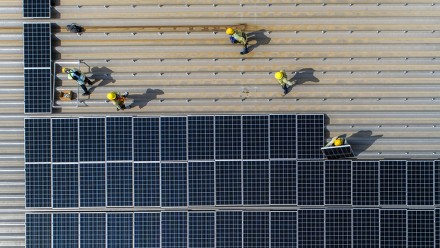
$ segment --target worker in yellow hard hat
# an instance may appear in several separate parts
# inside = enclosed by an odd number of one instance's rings
[[[90,93],[85,85],[86,83],[90,85],[94,84],[90,81],[90,79],[85,76],[81,71],[74,68],[73,69],[67,68],[62,68],[62,72],[67,74],[68,79],[75,80],[82,89],[83,89],[84,93],[82,95],[84,96],[92,94]]]
[[[226,34],[230,35],[230,39],[231,43],[236,44],[234,43],[239,43],[243,45],[243,50],[239,53],[243,55],[248,53],[249,52],[248,47],[248,42],[247,37],[245,33],[239,30],[234,30],[234,29],[230,27],[226,29]]]
[[[130,93],[126,92],[123,92],[125,93],[121,94],[118,92],[113,91],[108,93],[107,94],[107,102],[111,101],[116,107],[118,112],[120,110],[128,109],[131,107],[129,106],[125,106],[125,99],[128,95]]]
[[[337,136],[335,137],[333,137],[331,141],[327,143],[328,144],[324,147],[337,146],[341,146],[346,144],[347,143],[345,139],[341,137]]]
[[[288,92],[288,88],[294,84],[287,79],[287,75],[284,70],[279,70],[281,71],[276,72],[274,76],[278,81],[282,88],[283,88],[284,92],[284,94],[287,94]]]

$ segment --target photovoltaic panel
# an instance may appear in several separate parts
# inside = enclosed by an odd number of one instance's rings
[[[96,164],[80,164],[80,207],[106,207],[106,169],[104,163],[98,163]]]
[[[133,248],[133,213],[107,213],[107,248]]]
[[[242,212],[238,211],[216,211],[216,248],[242,248],[243,246],[242,235],[243,231],[242,220],[243,222]]]
[[[161,131],[161,160],[166,161],[187,160],[187,127],[186,123],[187,119],[186,117],[161,117],[160,129]]]
[[[407,247],[406,238],[407,240],[407,226],[406,222],[407,218],[406,214],[406,210],[402,209],[380,209],[380,247]]]
[[[241,146],[242,142],[241,138],[242,134],[241,127],[242,129],[241,120],[241,116],[215,116],[215,150],[216,156],[214,157],[218,160],[227,159],[242,159],[241,150]]]
[[[51,74],[51,68],[24,68],[24,114],[43,113],[52,113],[52,97]]]
[[[434,191],[435,197],[435,204],[438,205],[440,204],[440,161],[435,161],[434,164],[434,170],[435,176],[434,175],[435,182],[434,180],[435,193]],[[440,246],[438,247],[440,248]]]
[[[160,206],[160,163],[134,163],[134,206]]]
[[[337,204],[351,205],[351,176],[351,160],[339,160],[337,161],[325,161],[325,204],[328,205],[339,205]]]
[[[243,212],[243,247],[250,248],[264,248],[269,247],[270,243],[270,226],[269,211],[261,211],[257,212]]]
[[[106,122],[106,137],[107,161],[115,161],[132,160],[132,117],[107,117]]]
[[[68,119],[52,119],[52,162],[78,162],[78,119],[74,118]]]
[[[336,146],[322,147],[321,150],[325,157],[325,158],[329,159],[333,159],[350,158],[355,156],[353,151],[350,145],[344,145],[340,146]]]
[[[243,159],[269,159],[269,120],[268,116],[243,116],[242,122],[243,142]]]
[[[362,248],[372,248],[379,247],[380,228],[379,227],[379,209],[358,209],[354,208],[353,211],[353,247]]]
[[[297,159],[322,159],[323,157],[320,149],[323,145],[324,139],[324,115],[310,115],[297,115]]]
[[[159,139],[160,135],[159,122],[159,117],[153,117],[149,118],[133,118],[133,131],[134,153],[134,161],[160,161],[160,144]]]
[[[23,23],[23,30],[24,64],[24,68],[47,68],[50,72],[51,62],[51,23]],[[46,86],[50,88],[50,83]]]
[[[52,170],[53,202],[53,208],[77,208],[79,205],[79,189],[78,184],[79,180],[78,171],[78,164],[52,164]]]
[[[324,205],[324,165],[323,161],[297,161],[297,176],[298,174],[297,183],[297,191],[298,205]]]
[[[214,162],[188,162],[188,192],[189,196],[188,201],[189,205],[193,206],[202,205],[215,205],[215,167]]]
[[[160,247],[160,240],[161,242],[160,235],[161,226],[160,213],[158,212],[143,212],[139,213],[134,213],[135,222],[134,225],[134,248],[155,248]]]
[[[106,213],[80,213],[80,248],[106,248]]]
[[[272,211],[270,214],[270,237],[271,247],[284,248],[288,248],[297,247],[297,212],[291,211]]]
[[[79,244],[78,239],[79,241],[79,222],[77,213],[57,213],[52,216],[53,220],[52,229],[52,244],[53,244],[52,248],[77,248]]]
[[[162,212],[162,221],[161,225],[162,231],[162,248],[187,248],[187,212]]]
[[[406,183],[407,185],[406,176],[406,161],[380,161],[380,205],[406,205]]]
[[[440,209],[438,208],[436,208],[435,211],[435,247],[438,248],[440,247]]]
[[[27,208],[52,207],[51,186],[51,164],[25,164],[26,184],[26,196],[25,194],[26,206]]]
[[[48,0],[23,0],[23,17],[26,18],[50,18],[50,1]]]
[[[352,248],[352,213],[350,209],[326,209],[325,218],[325,232],[326,234],[325,239],[326,247],[330,248],[334,247],[335,248]]]
[[[52,221],[51,218],[51,214],[26,214],[26,224],[25,222],[26,230],[26,248],[51,248],[51,236],[52,238],[51,231],[52,227],[51,225]]]
[[[434,172],[433,161],[407,161],[407,205],[434,205]]]
[[[93,162],[105,161],[105,118],[79,118],[79,141],[80,161],[87,162]]]
[[[188,233],[188,238],[189,246],[187,247],[198,248],[215,247],[215,212],[189,212]]]
[[[270,129],[270,159],[291,159],[296,158],[296,115],[269,115]]]
[[[270,160],[270,204],[277,205],[296,205],[296,184],[297,180],[296,173],[296,161],[284,161]]]
[[[325,247],[325,215],[324,210],[306,209],[298,209],[298,247],[308,248],[317,247]]]
[[[367,205],[365,206],[379,205],[379,161],[353,161],[352,164],[352,204],[355,205]]]
[[[243,161],[243,204],[248,205],[268,205],[270,201],[269,196],[270,187],[269,184],[270,177],[269,168],[269,161]]]
[[[187,206],[187,163],[162,163],[161,166],[161,203],[163,207],[170,207]]]
[[[26,162],[51,162],[51,120],[48,118],[35,118],[33,119],[25,119],[25,158]]]
[[[188,160],[214,160],[214,116],[188,116]]]
[[[407,241],[407,247],[434,247],[435,240],[435,236],[434,231],[435,230],[434,223],[435,219],[434,218],[434,210],[407,210],[408,225],[407,234],[408,234]]]
[[[216,167],[215,171],[216,181],[216,205],[242,205],[242,168],[241,161],[216,161]]]
[[[133,206],[133,170],[132,163],[107,163],[107,206],[111,207],[128,206]]]

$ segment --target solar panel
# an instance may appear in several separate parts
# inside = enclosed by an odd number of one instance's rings
[[[52,248],[77,248],[79,244],[78,245],[79,235],[79,222],[77,213],[57,213],[52,216],[53,220],[52,227]]]
[[[380,161],[380,205],[406,205],[406,161]]]
[[[353,211],[353,247],[364,248],[379,247],[379,236],[380,238],[379,231],[379,209],[358,209],[354,208]]]
[[[269,211],[260,211],[258,212],[243,212],[243,247],[256,248],[264,248],[269,247],[270,243],[270,226]]]
[[[133,248],[133,213],[107,213],[107,248]]]
[[[242,137],[242,145],[243,159],[269,159],[269,123],[268,116],[243,116],[242,119]]]
[[[435,211],[435,246],[436,248],[440,247],[440,209],[436,208]]]
[[[106,207],[106,168],[104,163],[98,163],[96,164],[80,164],[80,207]]]
[[[52,119],[52,162],[78,162],[78,119]]]
[[[188,162],[188,202],[190,206],[205,205],[215,205],[215,167],[214,162]]]
[[[106,213],[80,213],[80,248],[106,248]]]
[[[25,197],[26,203],[26,207],[29,208],[52,207],[51,186],[51,164],[25,164],[26,184],[26,193]]]
[[[51,68],[24,68],[24,114],[43,113],[52,113],[52,100],[51,77]]]
[[[269,247],[286,248],[297,247],[297,212],[291,211],[272,211],[270,214],[270,236],[271,246]]]
[[[134,248],[155,248],[160,247],[160,224],[161,220],[160,219],[160,213],[158,212],[153,213],[149,212],[147,213],[144,212],[140,213],[134,213],[135,222],[134,225]]]
[[[134,206],[160,206],[160,163],[134,163]]]
[[[50,0],[23,0],[23,17],[26,18],[50,18]]]
[[[216,181],[216,205],[242,205],[242,170],[241,161],[216,161],[216,167],[215,171]]]
[[[163,207],[170,207],[187,206],[187,163],[162,163],[161,166],[161,203]]]
[[[133,168],[132,163],[107,163],[107,207],[133,206],[133,183],[132,185],[133,177]]]
[[[79,118],[79,153],[80,161],[87,162],[92,162],[105,161],[105,118]]]
[[[188,233],[188,247],[197,248],[215,247],[215,212],[189,212]]]
[[[242,159],[241,150],[241,145],[242,143],[241,138],[242,134],[241,127],[241,116],[215,116],[215,156],[216,160],[233,159]]]
[[[162,248],[187,248],[187,212],[162,212],[162,221],[161,225],[162,231]]]
[[[324,165],[323,161],[297,161],[297,191],[298,205],[310,205],[308,206],[317,205],[324,205]]]
[[[117,161],[132,160],[132,117],[107,117],[106,122],[106,137],[107,161]]]
[[[345,247],[350,248],[352,247],[352,213],[350,209],[326,209],[325,216],[325,239],[326,247],[330,248],[334,247],[337,248],[341,248]]]
[[[325,210],[307,209],[298,209],[298,247],[325,247]]]
[[[26,162],[51,162],[51,120],[48,118],[34,118],[32,119],[25,119],[25,158]]]
[[[160,129],[161,131],[161,160],[166,161],[187,160],[187,128],[186,124],[187,118],[185,117],[161,117]]]
[[[347,205],[351,205],[351,185],[351,160],[339,160],[337,161],[325,161],[325,205],[340,205],[342,204]]]
[[[243,248],[242,242],[243,244],[242,238],[243,228],[242,223],[243,219],[241,211],[216,211],[216,248]]]
[[[50,72],[51,62],[51,23],[23,23],[23,35],[24,57],[24,67],[29,69],[30,68],[47,68]],[[52,86],[49,84],[45,85],[49,88]]]
[[[363,205],[368,206],[379,205],[379,161],[353,161],[352,164],[352,205]]]
[[[434,180],[435,178],[434,182],[435,192],[434,191],[435,197],[435,204],[438,205],[440,204],[440,161],[434,161],[434,174],[435,172]]]
[[[214,160],[214,116],[188,116],[188,160]]]
[[[350,145],[342,145],[340,146],[334,146],[326,147],[322,147],[321,150],[325,157],[325,158],[330,159],[337,159],[354,157],[355,156],[352,149]]]
[[[26,242],[26,248],[51,248],[51,230],[52,226],[51,225],[52,221],[51,218],[51,214],[32,214],[26,213],[26,220],[25,224],[26,228],[26,236],[25,234]]]
[[[407,161],[407,205],[434,205],[434,178],[433,161]]]
[[[434,210],[408,210],[407,213],[408,223],[408,227],[407,231],[408,235],[407,240],[407,247],[435,247],[435,236],[434,232],[435,228],[434,225],[435,221],[434,216]]]
[[[296,205],[296,183],[297,179],[296,174],[296,161],[284,161],[270,160],[270,204],[277,205]]]
[[[296,158],[296,115],[269,115],[270,133],[270,159],[291,159]]]
[[[53,199],[52,197],[53,204],[53,208],[77,208],[79,204],[79,191],[78,184],[79,180],[78,173],[78,164],[52,164],[52,173]]]
[[[159,122],[159,117],[153,117],[151,118],[133,118],[133,126],[134,160],[137,161],[160,161],[160,152],[159,139],[160,135]]]
[[[269,193],[270,189],[269,182],[269,161],[243,161],[243,204],[248,205],[265,205],[269,204]]]
[[[323,156],[320,150],[323,145],[324,139],[324,115],[297,115],[297,159],[322,159]]]
[[[406,214],[406,210],[402,209],[380,209],[380,243],[381,247],[406,247],[407,231],[407,226],[406,221],[407,217]]]

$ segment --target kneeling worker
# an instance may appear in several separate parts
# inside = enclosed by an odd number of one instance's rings
[[[63,68],[62,71],[63,73],[67,73],[68,75],[68,79],[75,80],[78,84],[83,90],[85,92],[81,95],[86,96],[92,94],[90,93],[85,85],[85,83],[92,85],[92,83],[89,78],[88,78],[80,71],[76,69]]]
[[[125,93],[121,95],[119,92],[113,92],[115,91],[107,93],[107,97],[108,101],[112,101],[112,102],[116,107],[118,112],[120,110],[128,109],[131,107],[129,106],[125,106],[125,100],[129,93],[127,92],[123,92]]]

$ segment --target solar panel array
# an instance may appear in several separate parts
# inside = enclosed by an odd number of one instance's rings
[[[51,8],[50,4],[50,0],[23,0],[23,17],[26,18],[50,18],[50,8]]]

